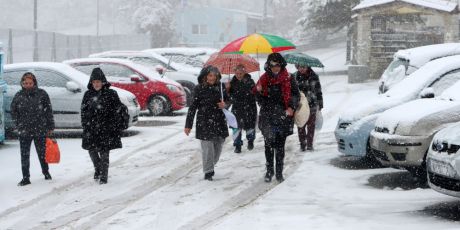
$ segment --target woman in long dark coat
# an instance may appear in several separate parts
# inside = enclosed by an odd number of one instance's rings
[[[220,81],[221,75],[218,69],[212,66],[207,66],[202,69],[199,76],[202,81],[195,88],[193,101],[188,111],[184,131],[187,136],[190,134],[195,116],[197,113],[196,126],[196,138],[201,141],[204,179],[212,181],[212,177],[215,175],[214,168],[220,157],[225,139],[229,134],[225,116],[222,110],[225,108],[225,101],[228,99]]]
[[[278,182],[284,181],[283,173],[286,137],[292,134],[292,117],[294,113],[292,106],[291,93],[291,79],[286,69],[287,64],[284,58],[278,53],[271,53],[268,57],[264,68],[266,72],[260,77],[255,89],[258,102],[260,106],[259,123],[259,128],[264,136],[265,146],[266,168],[265,181],[270,182],[274,174],[274,156],[276,159],[276,178]]]
[[[95,169],[94,179],[99,181],[100,184],[106,184],[108,179],[109,157],[110,150],[122,147],[121,136],[120,120],[117,114],[117,109],[121,107],[121,102],[116,91],[110,89],[111,84],[107,80],[104,74],[100,68],[95,68],[92,72],[82,103],[81,108],[81,119],[83,130],[83,136],[82,145],[83,149],[88,150]]]
[[[35,146],[45,180],[51,180],[52,178],[49,172],[49,167],[45,160],[45,151],[46,145],[45,138],[50,135],[54,129],[54,121],[50,99],[47,93],[42,89],[38,88],[36,77],[32,73],[28,72],[22,76],[21,81],[22,89],[16,93],[11,104],[11,115],[18,133],[20,145],[22,172],[23,178],[18,184],[18,186],[24,186],[30,184],[30,152],[31,142],[34,141]]]
[[[238,136],[234,139],[235,153],[241,153],[241,146],[243,145],[242,136],[243,129],[246,133],[246,137],[248,141],[248,150],[252,150],[254,147],[254,141],[256,136],[255,131],[257,116],[257,108],[255,96],[253,90],[255,83],[250,74],[246,73],[244,65],[239,65],[235,67],[235,75],[232,79],[226,86],[229,93],[230,99],[232,106],[232,111],[236,118],[238,125],[238,129],[234,130],[234,135]]]

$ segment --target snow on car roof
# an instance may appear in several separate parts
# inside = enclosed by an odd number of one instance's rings
[[[189,47],[168,47],[166,48],[156,48],[144,50],[146,52],[155,52],[162,55],[169,54],[182,54],[188,56],[193,56],[211,54],[217,52],[218,50],[213,48],[199,47],[195,48]]]
[[[460,53],[460,43],[446,43],[442,44],[437,44],[418,47],[407,49],[397,51],[394,55],[395,58],[405,59],[406,60],[410,60],[410,65],[418,68],[429,61],[435,59],[442,57],[455,55]]]
[[[363,0],[363,1],[352,9],[354,11],[376,6],[390,3],[395,2],[404,2],[415,5],[442,11],[451,12],[455,10],[457,6],[457,3],[452,2],[444,0]]]
[[[81,59],[77,59],[67,60],[62,63],[70,64],[77,63],[114,63],[123,65],[128,66],[138,71],[142,74],[151,78],[155,80],[174,85],[179,86],[180,84],[175,81],[170,79],[166,77],[162,77],[155,71],[142,65],[138,64],[135,63],[129,60],[114,58],[79,58]]]
[[[93,58],[104,57],[108,56],[112,56],[116,55],[119,56],[134,57],[138,57],[140,56],[145,57],[149,57],[154,56],[146,52],[138,51],[134,51],[126,50],[120,51],[116,50],[118,51],[107,51],[99,53],[90,54],[88,57]]]
[[[53,70],[57,72],[60,72],[71,78],[75,81],[83,86],[87,85],[89,80],[89,76],[75,69],[68,65],[63,63],[49,62],[24,62],[26,63],[22,63],[8,64],[3,67],[5,71],[17,69],[41,68],[45,69],[49,69]]]
[[[417,95],[422,89],[426,87],[432,82],[444,74],[451,71],[456,69],[460,69],[460,55],[454,55],[433,60],[427,63],[410,75],[390,89],[384,95],[388,97],[395,97],[399,98],[408,97],[413,97]]]

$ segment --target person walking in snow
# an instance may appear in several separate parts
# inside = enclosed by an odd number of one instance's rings
[[[317,112],[322,110],[323,106],[323,99],[321,86],[320,81],[318,76],[309,66],[303,65],[296,65],[297,70],[294,74],[298,83],[299,90],[304,93],[308,100],[310,108],[310,115],[306,125],[302,127],[298,127],[298,133],[301,151],[307,150],[312,151],[313,149],[313,144],[315,129],[316,120],[316,116]]]
[[[292,106],[291,93],[291,79],[286,67],[287,64],[284,58],[278,53],[271,53],[268,57],[264,67],[266,72],[259,79],[254,90],[257,92],[256,97],[260,106],[259,123],[258,125],[264,137],[265,147],[266,167],[265,182],[271,182],[272,178],[275,173],[274,168],[274,157],[276,160],[276,178],[278,182],[284,181],[283,173],[286,137],[292,133],[291,118],[294,113]]]
[[[236,117],[238,125],[238,129],[234,130],[236,137],[233,144],[235,147],[234,153],[241,153],[241,146],[243,145],[242,136],[243,129],[246,133],[246,137],[248,141],[248,150],[252,150],[254,147],[255,134],[255,129],[257,117],[257,108],[255,96],[252,90],[255,85],[255,83],[250,74],[246,73],[244,65],[239,64],[235,68],[235,75],[230,82],[226,83],[226,87],[229,94],[232,107],[232,112]]]
[[[22,173],[23,177],[17,186],[24,186],[30,184],[30,154],[31,142],[34,141],[35,148],[37,152],[43,175],[44,175],[45,180],[51,180],[52,178],[49,172],[49,167],[45,160],[46,143],[45,141],[46,137],[51,135],[55,127],[53,114],[50,99],[45,90],[38,88],[36,77],[33,73],[27,72],[22,77],[20,82],[22,89],[15,94],[11,104],[11,115],[18,133],[20,146]]]
[[[103,72],[100,68],[95,68],[92,72],[87,87],[88,89],[84,95],[81,106],[81,122],[83,129],[82,148],[89,151],[89,154],[95,168],[94,179],[99,181],[100,184],[106,184],[108,181],[109,157],[110,150],[122,148],[121,137],[121,126],[117,111],[122,104],[116,91],[110,88],[111,84],[107,80]]]
[[[201,144],[204,178],[206,180],[212,181],[215,173],[215,166],[219,159],[221,154],[223,145],[225,138],[229,136],[228,129],[225,116],[222,110],[225,108],[225,102],[227,99],[227,95],[220,81],[221,75],[218,69],[213,66],[207,66],[202,69],[198,77],[203,80],[195,88],[193,101],[189,108],[186,120],[184,131],[187,136],[190,134],[195,116],[197,113],[196,126],[196,138],[200,140]]]

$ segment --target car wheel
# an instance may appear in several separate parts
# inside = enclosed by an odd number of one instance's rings
[[[170,109],[170,106],[167,99],[165,97],[158,95],[156,95],[151,98],[148,104],[148,109],[150,113],[150,115],[157,116],[169,113]]]

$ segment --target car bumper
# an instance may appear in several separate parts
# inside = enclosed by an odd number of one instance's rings
[[[430,148],[427,158],[427,163],[428,181],[431,188],[438,192],[451,196],[460,197],[460,159],[457,153],[453,154],[448,154],[445,152],[441,153]]]
[[[128,112],[130,117],[130,121],[129,126],[133,126],[137,124],[139,116],[140,111],[140,107],[137,107],[132,106],[128,107]]]
[[[171,102],[171,107],[173,111],[179,110],[184,108],[186,105],[186,95],[184,94],[185,95],[176,96]]]
[[[399,167],[405,168],[406,167],[417,167],[421,166],[425,155],[430,145],[431,140],[433,136],[402,136],[378,133],[377,137],[373,131],[370,137],[370,146],[374,155],[382,164],[386,166]]]
[[[345,129],[336,129],[334,133],[335,133],[335,137],[337,142],[338,147],[338,151],[343,154],[349,156],[364,157],[366,154],[366,150],[367,142],[369,135],[365,133],[350,132]]]

